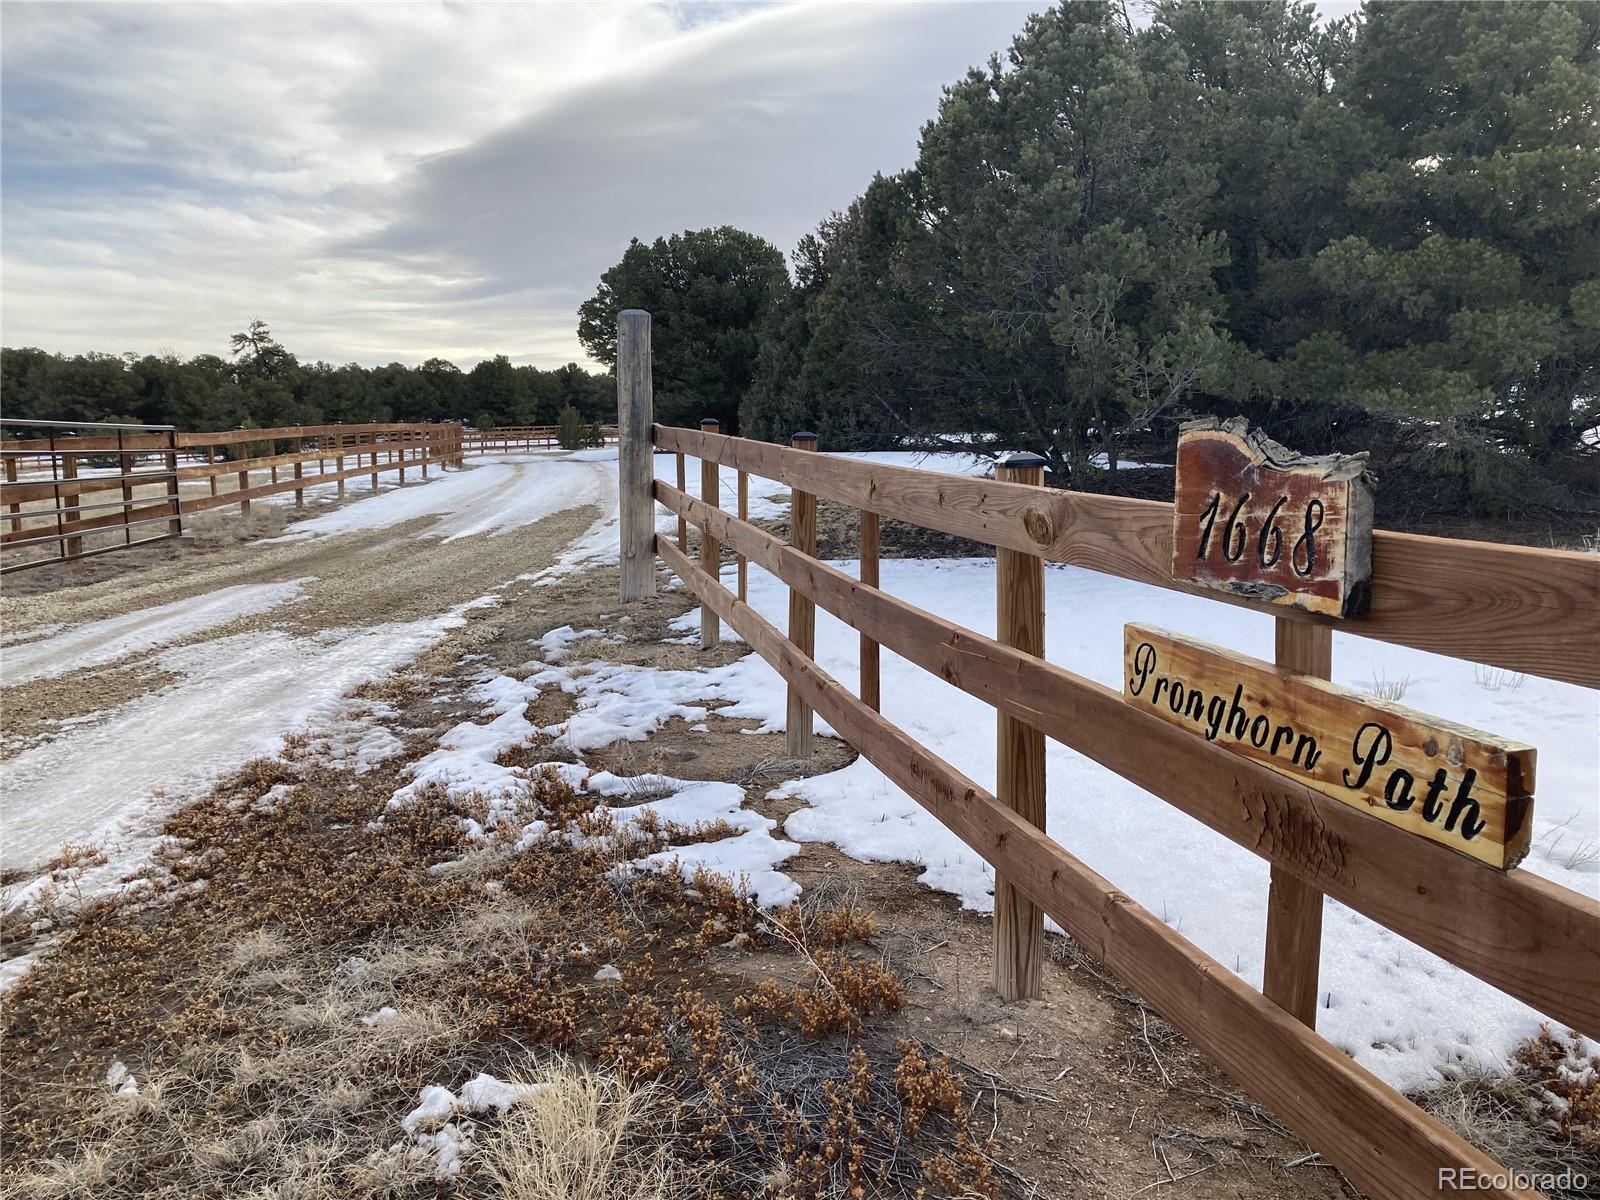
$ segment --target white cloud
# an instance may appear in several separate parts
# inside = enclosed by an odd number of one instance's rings
[[[872,172],[906,166],[943,85],[1006,44],[1033,3],[925,5],[542,5],[8,6],[0,49],[4,104],[3,289],[0,300],[4,342],[62,349],[220,351],[231,331],[258,314],[301,356],[373,362],[441,354],[466,364],[496,351],[549,366],[578,356],[574,308],[632,237],[729,222],[767,236],[783,248],[864,187]]]

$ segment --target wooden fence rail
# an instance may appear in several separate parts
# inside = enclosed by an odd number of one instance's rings
[[[0,428],[49,431],[45,436],[7,438],[0,447],[6,477],[0,485],[0,506],[6,511],[0,549],[11,554],[0,574],[182,537],[184,515],[234,505],[247,515],[253,500],[293,491],[297,507],[303,507],[306,487],[332,482],[343,496],[347,479],[366,475],[375,489],[381,474],[393,473],[402,484],[409,468],[426,480],[431,466],[459,465],[464,454],[460,423],[326,425],[184,433],[167,427],[4,420]],[[182,495],[182,484],[205,483],[203,495]],[[47,474],[46,478],[24,478],[22,463],[29,463],[29,475]],[[217,483],[230,477],[236,486],[222,491]],[[146,536],[152,526],[165,525],[164,533]],[[54,546],[55,554],[42,556],[35,551]],[[158,458],[160,466],[140,465],[148,458]],[[100,544],[85,549],[86,534]]]
[[[559,431],[558,426],[513,426],[484,431],[473,428],[464,428],[462,436],[466,453],[527,452],[535,450],[560,448]],[[615,444],[618,440],[618,427],[614,425],[601,425],[597,431],[603,445]]]
[[[788,681],[790,752],[809,750],[812,711],[989,862],[996,872],[996,986],[1004,996],[1036,995],[1041,909],[1370,1195],[1438,1196],[1443,1168],[1477,1170],[1489,1195],[1534,1195],[1499,1167],[1313,1031],[1323,895],[1337,900],[1582,1033],[1600,1035],[1600,904],[1522,870],[1499,871],[1393,826],[1168,722],[1043,657],[1041,562],[1065,562],[1254,609],[1276,619],[1278,665],[1303,675],[1331,675],[1331,623],[1320,617],[1176,585],[1170,576],[1172,505],[1054,491],[1040,486],[1032,461],[1004,462],[991,481],[826,457],[808,440],[786,447],[649,423],[648,316],[642,338],[626,339],[617,377],[626,431],[622,459],[655,450],[676,456],[676,487],[641,469],[623,475],[622,511],[648,513],[652,499],[678,518],[679,537],[624,541],[624,578],[662,560],[703,604],[703,630],[725,622]],[[1379,532],[1374,540],[1372,613],[1337,626],[1348,633],[1600,687],[1600,557]],[[1258,993],[1068,853],[1044,833],[1043,737],[1058,740],[1201,821],[1272,864],[1264,993]],[[877,533],[882,516],[996,545],[1000,636],[990,639],[882,592],[877,583]],[[877,653],[881,645],[997,710],[998,793],[987,792],[878,713]],[[819,496],[861,511],[861,579],[816,560],[809,513]],[[858,630],[863,648],[859,699],[815,662],[813,604]],[[745,520],[748,474],[787,483],[793,491],[788,543]],[[786,636],[744,603],[746,563],[761,567],[790,587],[790,628]],[[739,472],[740,515],[721,509],[715,487],[688,495],[684,459],[700,458],[705,480],[723,466]],[[719,581],[723,550],[740,564],[736,593]],[[700,530],[700,562],[688,556],[687,525]]]

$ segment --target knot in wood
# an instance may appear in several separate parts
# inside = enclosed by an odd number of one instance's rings
[[[1052,527],[1048,517],[1039,511],[1030,508],[1023,513],[1022,518],[1023,526],[1029,537],[1036,545],[1043,546],[1048,545],[1053,537]]]

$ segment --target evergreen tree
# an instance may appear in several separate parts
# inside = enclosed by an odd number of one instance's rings
[[[642,308],[651,312],[656,414],[667,424],[690,424],[715,416],[730,433],[736,428],[739,408],[755,377],[759,333],[789,291],[789,281],[782,254],[773,245],[751,234],[726,226],[687,232],[646,244],[634,238],[619,262],[602,275],[596,294],[580,306],[578,335],[592,358],[612,368],[616,362],[616,315],[623,309]]]

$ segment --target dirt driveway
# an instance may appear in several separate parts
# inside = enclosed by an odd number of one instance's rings
[[[256,508],[250,525],[232,531],[270,535],[227,543],[220,513],[191,545],[174,552],[108,556],[74,567],[52,568],[58,587],[28,594],[9,587],[0,607],[5,637],[0,654],[0,781],[6,795],[4,867],[10,880],[55,855],[63,844],[96,836],[110,824],[113,841],[149,831],[151,817],[204,790],[220,773],[274,747],[279,737],[328,712],[347,692],[400,666],[459,627],[466,605],[504,603],[510,593],[526,591],[614,511],[614,477],[603,464],[503,458],[339,505],[325,504],[283,534],[289,510]]]

